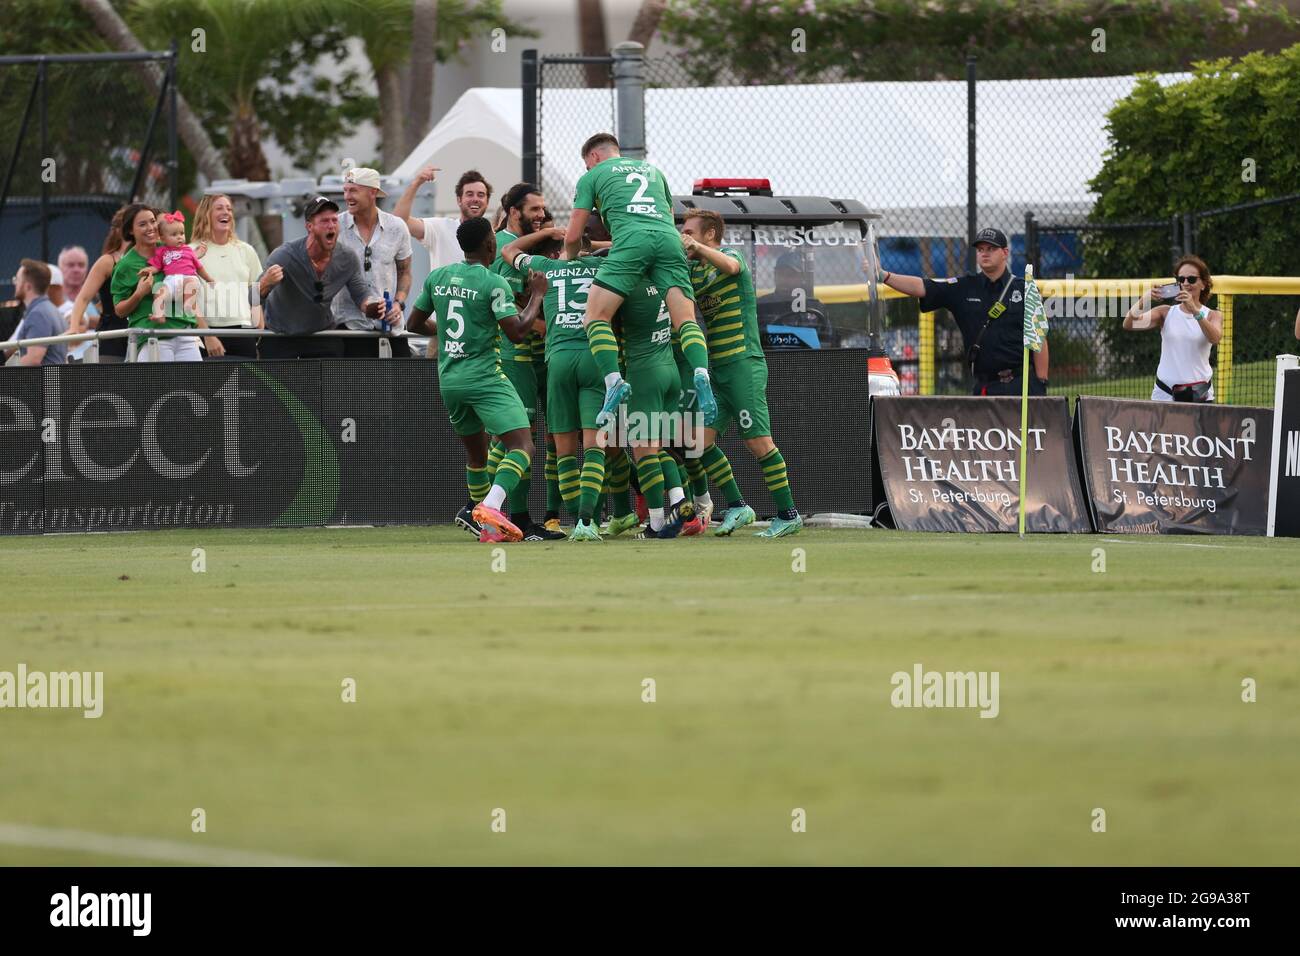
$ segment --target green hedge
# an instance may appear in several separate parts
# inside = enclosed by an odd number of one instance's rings
[[[1112,145],[1092,186],[1100,195],[1091,218],[1102,223],[1166,218],[1175,214],[1300,193],[1300,149],[1296,146],[1300,120],[1300,44],[1276,54],[1252,54],[1236,61],[1224,59],[1197,65],[1192,80],[1167,87],[1146,76],[1109,114]],[[1300,275],[1300,202],[1201,219],[1194,248],[1217,274]],[[1085,244],[1085,267],[1087,274],[1118,276],[1168,273],[1171,265],[1167,230],[1098,234]],[[1234,334],[1236,358],[1265,358],[1284,347],[1294,348],[1292,302],[1282,297],[1249,296],[1235,300]],[[1104,326],[1113,354],[1136,365],[1149,360],[1154,345],[1109,323]]]

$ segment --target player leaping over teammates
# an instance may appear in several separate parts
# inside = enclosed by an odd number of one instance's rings
[[[686,360],[694,367],[694,382],[701,412],[710,423],[717,409],[709,382],[707,345],[695,318],[691,280],[680,237],[675,227],[671,201],[662,172],[644,160],[621,157],[617,138],[604,132],[590,137],[581,149],[587,171],[577,183],[573,210],[565,237],[565,259],[577,259],[591,211],[599,211],[613,243],[598,271],[588,295],[583,323],[596,364],[607,388],[598,423],[603,425],[633,390],[619,373],[617,345],[610,322],[625,299],[648,284],[664,294],[672,328],[678,330]]]
[[[499,328],[512,343],[524,340],[531,328],[532,318],[519,315],[510,286],[504,278],[489,271],[496,254],[496,242],[490,223],[482,217],[463,221],[455,234],[467,261],[438,268],[429,274],[417,299],[408,324],[413,331],[426,332],[431,315],[436,323],[439,389],[451,421],[466,450],[466,479],[473,507],[472,517],[483,529],[480,541],[520,541],[524,533],[500,510],[529,467],[533,448],[529,419],[519,396],[502,371],[497,342]],[[490,487],[486,470],[489,433],[499,437],[507,449]]]
[[[769,528],[757,534],[763,537],[779,537],[798,533],[803,522],[794,504],[785,463],[771,436],[766,393],[768,371],[760,340],[753,278],[743,253],[721,245],[725,232],[724,218],[715,211],[693,210],[684,222],[680,241],[692,262],[691,273],[695,297],[708,329],[708,349],[717,391],[718,409],[715,422],[706,420],[704,443],[706,450],[700,461],[728,495],[728,512],[714,535],[727,535],[756,518],[753,509],[741,500],[724,457],[719,463],[716,436],[725,433],[734,417],[742,438],[762,469],[764,479],[778,510]]]
[[[545,249],[548,242],[546,231],[542,230],[515,238],[504,247],[502,256],[517,272],[529,274],[529,288],[534,294],[525,310],[526,314],[540,302],[545,319],[546,401],[545,414],[548,432],[554,437],[557,456],[557,472],[561,497],[578,519],[570,538],[576,541],[601,541],[593,516],[604,485],[606,469],[605,433],[597,430],[596,418],[602,401],[603,385],[581,323],[588,293],[598,271],[600,259],[585,255],[573,260],[554,260],[533,252]],[[619,518],[617,533],[637,523],[634,513],[629,521]],[[584,448],[581,470],[577,458],[579,432]]]

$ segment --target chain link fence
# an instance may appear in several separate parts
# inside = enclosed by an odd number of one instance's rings
[[[646,157],[664,172],[673,194],[689,194],[697,178],[768,178],[776,195],[859,200],[881,215],[878,230],[882,269],[905,274],[945,277],[974,269],[969,241],[978,228],[997,227],[1009,236],[1014,273],[1033,260],[1039,277],[1136,279],[1171,274],[1173,261],[1186,249],[1205,257],[1213,274],[1259,275],[1258,264],[1278,260],[1250,252],[1276,223],[1300,210],[1287,201],[1190,213],[1177,219],[1115,224],[1090,222],[1095,199],[1089,188],[1109,145],[1105,115],[1134,88],[1133,76],[980,80],[978,61],[967,61],[965,79],[913,82],[746,83],[722,70],[694,74],[684,58],[655,55],[644,60]],[[1160,335],[1122,332],[1122,316],[1132,299],[1083,291],[1051,301],[1052,392],[1149,398],[1160,349]],[[537,120],[539,172],[548,201],[558,213],[571,208],[572,186],[582,171],[580,144],[593,131],[617,128],[612,58],[604,89],[586,89],[592,67],[579,57],[541,59]],[[1271,404],[1274,355],[1296,349],[1293,328],[1297,296],[1236,295],[1231,298],[1234,332],[1230,353],[1217,347],[1212,355],[1219,401]],[[934,321],[932,338],[914,299],[887,299],[882,342],[899,365],[904,392],[964,393],[970,390],[961,335],[944,312]],[[934,359],[932,383],[920,377],[923,330]],[[1188,73],[1161,74],[1164,85],[1187,79]]]
[[[1172,275],[1173,262],[1187,252],[1204,258],[1213,276],[1300,275],[1300,249],[1287,240],[1300,209],[1300,194],[1177,215],[1165,220],[1113,223],[1040,223],[1032,213],[1026,217],[1026,260],[1035,263],[1039,277],[1079,280],[1126,277],[1137,279]],[[1147,399],[1160,352],[1159,335],[1124,332],[1121,317],[1144,286],[1137,284],[1123,295],[1096,294],[1084,283],[1057,303],[1050,337],[1054,385],[1071,393]],[[1230,349],[1222,343],[1211,350],[1217,400],[1241,404],[1271,405],[1273,396],[1276,355],[1296,351],[1295,324],[1300,295],[1225,293],[1220,281],[1220,293],[1212,296],[1209,305],[1231,315]]]
[[[133,198],[169,209],[176,200],[177,163],[168,90],[175,87],[168,81],[161,95],[151,92],[140,73],[146,63],[155,63],[170,78],[171,53],[0,57],[0,232],[0,281],[7,283],[24,256],[53,261],[65,245],[84,245],[92,262],[97,255],[114,211]]]
[[[614,131],[616,123],[613,77],[613,57],[545,57],[540,60],[536,93],[536,174],[533,180],[541,187],[551,213],[567,215],[571,209],[577,180],[585,170],[580,155],[582,143],[596,131]]]

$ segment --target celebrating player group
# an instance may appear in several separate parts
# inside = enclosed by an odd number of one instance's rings
[[[664,175],[645,160],[621,157],[616,137],[597,133],[581,147],[587,172],[579,179],[568,229],[553,226],[538,187],[521,182],[504,196],[496,232],[486,218],[465,218],[455,233],[465,260],[432,271],[415,301],[409,328],[435,334],[440,392],[452,424],[465,446],[468,502],[456,522],[485,542],[560,539],[559,509],[575,520],[569,541],[598,541],[628,533],[645,540],[704,534],[727,536],[756,520],[755,511],[745,501],[716,439],[734,423],[760,465],[776,514],[760,537],[795,535],[802,527],[781,453],[772,439],[766,396],[767,368],[760,342],[754,279],[742,252],[723,246],[725,222],[716,211],[692,211],[678,232]],[[534,524],[526,505],[534,448],[532,418],[539,394],[544,402],[547,438],[548,513],[544,524]],[[726,509],[715,516],[710,481],[723,493]],[[633,483],[644,506],[634,509],[629,492]]]

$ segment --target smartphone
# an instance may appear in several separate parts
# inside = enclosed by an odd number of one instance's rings
[[[1171,302],[1176,301],[1180,286],[1176,283],[1170,283],[1154,287],[1152,293],[1153,299],[1162,301]]]

